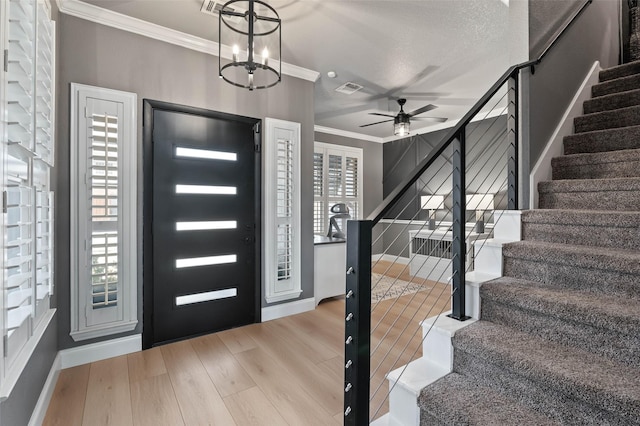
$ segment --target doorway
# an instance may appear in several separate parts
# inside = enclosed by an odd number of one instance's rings
[[[260,321],[260,201],[261,197],[260,120],[145,99],[144,104],[144,279],[144,306],[143,347],[147,348],[169,342]]]

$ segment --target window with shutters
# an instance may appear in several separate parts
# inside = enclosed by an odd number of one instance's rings
[[[136,94],[76,84],[71,85],[72,108],[71,119],[71,263],[72,295],[71,335],[76,341],[132,330],[137,325],[136,218]]]
[[[314,234],[321,235],[327,235],[329,227],[329,220],[331,216],[331,207],[338,203],[345,203],[349,209],[351,219],[362,219],[362,161],[363,153],[361,149],[317,142],[314,145]],[[346,233],[346,219],[339,219],[338,223],[342,231]]]
[[[53,212],[54,194],[51,183],[55,144],[53,133],[55,98],[55,24],[50,18],[49,2],[31,0],[1,1],[0,24],[0,43],[3,47],[4,67],[0,74],[0,173],[3,210],[0,220],[4,238],[0,240],[0,271],[0,371],[0,401],[6,399],[21,376],[54,316],[55,309],[50,306],[50,299],[54,292],[53,273]]]
[[[300,268],[300,182],[299,156],[300,124],[267,118],[265,122],[265,276],[265,298],[268,303],[297,298],[301,295]]]

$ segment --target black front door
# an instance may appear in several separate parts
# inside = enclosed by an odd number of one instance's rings
[[[258,215],[260,205],[258,120],[187,107],[145,100],[145,301],[144,347],[259,321],[259,260]]]

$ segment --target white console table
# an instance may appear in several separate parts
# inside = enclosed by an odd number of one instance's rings
[[[409,231],[410,249],[410,259],[409,266],[411,275],[434,281],[446,283],[452,274],[452,231],[445,229]],[[468,265],[472,264],[474,256],[474,242],[490,238],[490,233],[478,233],[467,230],[466,242],[467,256],[466,261]]]
[[[346,280],[346,243],[344,239],[338,239],[326,237],[314,236],[314,279],[315,287],[314,292],[316,306],[323,299],[345,294]]]

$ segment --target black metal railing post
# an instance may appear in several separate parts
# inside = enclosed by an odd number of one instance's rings
[[[370,363],[371,295],[372,222],[367,220],[353,221],[349,220],[347,224],[347,268],[345,310],[345,350],[344,411],[345,425],[352,425],[356,426],[369,424]]]
[[[449,316],[458,320],[463,321],[469,318],[465,313],[465,272],[466,250],[466,215],[465,150],[466,127],[463,127],[453,140],[452,145],[453,186],[452,190],[453,200],[452,212],[453,216],[452,231],[452,312]]]
[[[507,206],[508,210],[516,210],[518,207],[518,150],[519,136],[518,134],[519,120],[518,110],[519,106],[518,87],[519,79],[519,71],[517,70],[508,78],[508,116],[507,125],[508,137],[507,160],[507,170],[508,174],[507,181]]]

